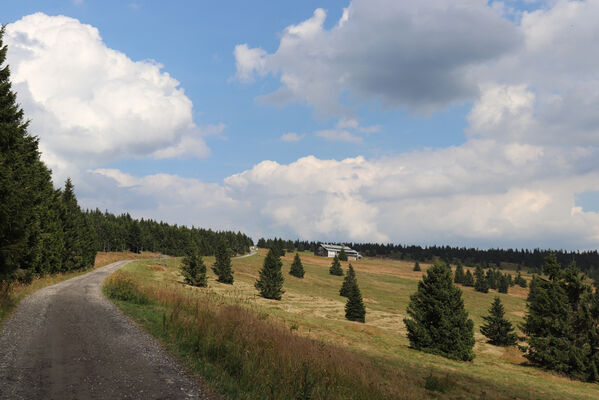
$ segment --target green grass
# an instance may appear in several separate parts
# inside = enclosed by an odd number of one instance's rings
[[[190,288],[183,285],[178,269],[179,259],[169,259],[159,267],[149,260],[129,264],[122,269],[139,281],[148,291],[150,298],[160,292],[159,300],[149,305],[134,305],[122,302],[117,303],[128,314],[159,338],[192,369],[203,375],[212,386],[229,397],[242,399],[250,393],[256,395],[255,389],[239,387],[244,384],[201,354],[194,352],[175,336],[165,336],[162,318],[175,310],[172,301],[182,295],[190,299],[210,299],[210,307],[216,307],[213,315],[218,316],[218,307],[240,306],[257,317],[267,317],[268,322],[285,328],[290,335],[316,341],[350,352],[352,356],[370,365],[374,372],[371,378],[383,381],[386,373],[397,377],[394,384],[402,387],[387,398],[517,398],[560,399],[599,398],[599,385],[575,381],[525,365],[525,360],[516,348],[503,348],[490,345],[479,332],[480,325],[495,295],[499,295],[505,307],[507,317],[516,324],[520,323],[525,312],[526,289],[510,288],[510,294],[478,293],[471,288],[462,288],[466,307],[475,324],[476,342],[475,351],[476,357],[473,362],[458,362],[412,350],[408,346],[403,320],[410,295],[416,290],[419,279],[429,266],[422,263],[423,272],[412,272],[413,263],[376,259],[365,259],[353,262],[367,310],[366,325],[344,320],[344,300],[338,294],[343,278],[328,275],[330,260],[303,253],[302,259],[306,273],[305,279],[294,278],[288,274],[293,255],[289,254],[283,260],[286,292],[280,302],[259,298],[253,286],[265,254],[262,250],[259,255],[233,261],[235,282],[233,286],[217,283],[213,275],[209,273],[209,289]],[[208,266],[214,261],[208,257],[205,261]],[[428,390],[435,387],[440,390]]]

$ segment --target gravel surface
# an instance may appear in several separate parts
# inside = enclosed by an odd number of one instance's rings
[[[100,286],[107,276],[127,263],[123,260],[95,270],[88,273],[40,290],[22,301],[11,318],[5,322],[0,337],[0,399],[201,399],[205,398],[195,381],[185,373],[172,357],[166,353],[154,339],[134,324],[103,296]]]

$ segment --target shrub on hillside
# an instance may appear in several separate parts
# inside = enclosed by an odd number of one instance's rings
[[[334,256],[330,269],[329,268],[330,275],[343,276],[343,271],[341,267],[340,261],[337,255]]]

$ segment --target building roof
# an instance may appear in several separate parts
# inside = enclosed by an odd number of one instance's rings
[[[343,246],[331,244],[323,244],[325,243],[321,244],[322,247],[329,251],[334,251],[338,252],[342,249],[347,253],[353,253],[357,254],[358,252],[354,250],[347,246]]]

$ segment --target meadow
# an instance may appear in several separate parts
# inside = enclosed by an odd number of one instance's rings
[[[125,266],[122,271],[148,299],[144,302],[114,301],[130,316],[154,335],[191,370],[203,376],[207,385],[228,398],[311,398],[297,395],[308,389],[312,391],[312,398],[402,398],[571,399],[599,397],[599,386],[573,380],[529,366],[516,347],[501,348],[488,344],[478,330],[495,295],[499,296],[506,309],[506,316],[517,326],[525,316],[527,289],[512,286],[508,294],[499,294],[492,290],[487,294],[475,292],[473,288],[462,288],[466,308],[475,324],[475,359],[471,362],[458,362],[410,349],[403,322],[410,295],[416,291],[418,282],[430,265],[421,263],[422,272],[414,272],[412,262],[372,258],[352,261],[367,309],[366,324],[346,321],[344,317],[345,299],[338,294],[343,278],[329,275],[330,260],[307,253],[300,253],[306,273],[302,280],[287,274],[294,254],[284,256],[285,292],[281,301],[266,300],[258,296],[253,286],[263,262],[266,250],[259,250],[258,255],[233,260],[235,283],[230,285],[217,283],[209,267],[214,259],[205,257],[209,272],[209,288],[194,288],[184,285],[179,271],[180,259],[138,261]],[[261,355],[261,361],[255,356],[227,358],[244,349]],[[280,386],[298,385],[292,392],[274,390],[275,382]],[[248,331],[258,332],[271,339],[248,338]],[[230,365],[219,365],[219,358],[227,359]],[[327,370],[328,379],[315,378]],[[224,342],[218,332],[233,339]],[[279,358],[289,360],[289,366],[281,364]],[[252,375],[250,369],[261,370],[260,375]],[[213,329],[213,336],[206,334]]]

